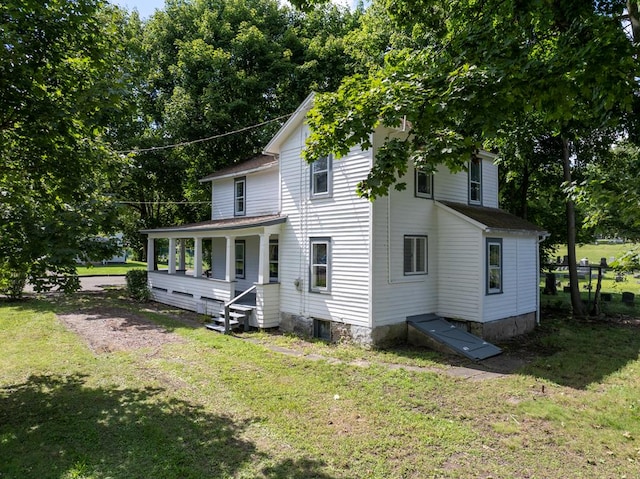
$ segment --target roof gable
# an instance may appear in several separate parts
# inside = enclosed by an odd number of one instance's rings
[[[304,122],[307,112],[311,109],[315,95],[315,93],[311,93],[302,103],[280,129],[262,151],[266,154],[279,155],[282,144],[301,123]]]

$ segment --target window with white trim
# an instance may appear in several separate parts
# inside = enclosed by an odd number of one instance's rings
[[[330,238],[310,238],[310,290],[313,292],[330,292],[331,261],[331,242]]]
[[[234,179],[234,216],[244,216],[246,211],[246,178],[244,177]]]
[[[481,159],[476,156],[472,156],[469,165],[469,170],[468,174],[469,178],[469,204],[481,204],[482,200],[481,193],[482,195],[481,180],[482,175],[481,168]]]
[[[405,235],[404,238],[404,275],[422,275],[427,274],[427,255],[428,251],[427,246],[427,236]]]
[[[319,158],[311,164],[311,197],[330,197],[332,193],[332,155]]]
[[[278,282],[279,278],[279,245],[278,240],[270,240],[269,245],[269,282]]]
[[[487,238],[487,294],[493,294],[502,293],[502,239],[496,238]]]
[[[423,198],[433,198],[433,174],[422,171],[415,169],[415,196]]]
[[[235,240],[235,277],[239,279],[245,279],[245,257],[246,249],[245,240]]]

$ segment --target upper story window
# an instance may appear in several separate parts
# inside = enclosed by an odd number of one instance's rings
[[[502,240],[498,238],[487,238],[487,294],[491,294],[502,293]]]
[[[470,161],[468,174],[469,178],[469,204],[481,204],[482,202],[481,179],[482,175],[481,168],[481,159],[473,155]]]
[[[246,178],[244,177],[234,179],[234,216],[244,216],[246,212]]]
[[[311,197],[330,197],[332,193],[332,156],[330,155],[318,159],[311,164]]]
[[[422,171],[415,169],[415,196],[423,198],[433,198],[433,174]]]

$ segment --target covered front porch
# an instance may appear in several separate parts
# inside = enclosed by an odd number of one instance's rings
[[[221,314],[231,304],[237,302],[255,307],[249,317],[249,325],[258,328],[278,327],[280,321],[279,314],[280,285],[278,275],[278,243],[281,226],[287,218],[277,215],[217,220],[188,225],[143,231],[148,237],[147,269],[149,286],[153,300],[210,316]],[[157,246],[160,242],[168,243],[167,267],[161,269],[154,266]],[[186,254],[187,249],[194,261],[187,269]]]

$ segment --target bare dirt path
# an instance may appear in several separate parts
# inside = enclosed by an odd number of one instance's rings
[[[180,336],[136,314],[121,308],[96,307],[88,310],[72,314],[57,315],[59,319],[66,327],[80,336],[95,353],[104,353],[130,350],[148,347],[157,348],[169,343],[185,342]]]

